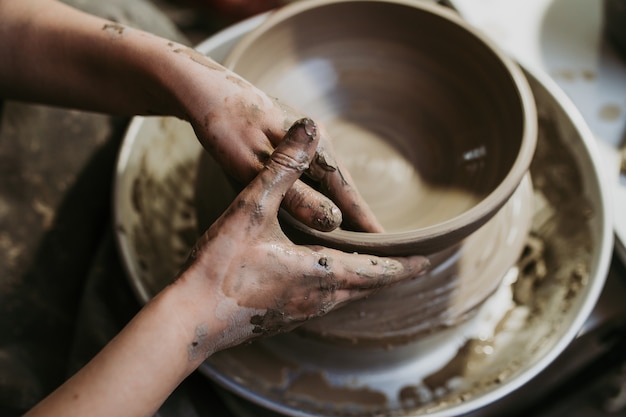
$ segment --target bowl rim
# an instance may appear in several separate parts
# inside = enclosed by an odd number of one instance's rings
[[[514,192],[528,170],[534,155],[537,137],[537,114],[535,102],[531,88],[521,68],[491,40],[478,29],[467,22],[453,10],[435,3],[419,2],[408,0],[308,0],[290,3],[269,13],[266,19],[236,42],[224,61],[224,66],[232,70],[238,61],[253,44],[256,39],[287,19],[317,8],[348,3],[385,3],[419,9],[453,23],[480,42],[497,60],[508,74],[513,87],[518,96],[519,107],[522,111],[522,131],[519,152],[504,179],[490,192],[475,205],[454,217],[435,224],[407,231],[376,233],[358,232],[339,229],[329,232],[322,232],[306,226],[281,210],[281,218],[292,231],[294,238],[306,238],[311,243],[321,243],[341,250],[366,252],[383,255],[405,255],[417,253],[425,254],[434,253],[460,241],[476,230],[491,218]]]

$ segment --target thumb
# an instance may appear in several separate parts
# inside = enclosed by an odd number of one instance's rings
[[[248,191],[255,195],[260,207],[267,213],[277,212],[285,195],[295,182],[308,167],[315,154],[319,138],[318,130],[314,121],[308,118],[304,118],[295,122],[275,149],[265,167],[249,185]]]

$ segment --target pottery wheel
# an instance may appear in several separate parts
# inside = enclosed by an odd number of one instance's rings
[[[535,190],[531,237],[518,265],[510,269],[501,286],[477,313],[479,319],[465,322],[397,346],[355,348],[308,338],[296,332],[228,350],[210,358],[204,371],[229,391],[249,400],[249,404],[235,399],[235,408],[241,416],[331,416],[396,415],[400,416],[435,415],[459,415],[454,407],[464,408],[471,399],[475,404],[488,403],[491,394],[523,380],[529,369],[546,355],[555,354],[556,347],[570,331],[574,318],[579,315],[581,302],[602,279],[591,274],[594,267],[594,245],[599,244],[597,217],[602,210],[593,196],[596,185],[583,175],[579,164],[585,164],[583,144],[574,142],[575,133],[549,95],[535,79],[530,78],[540,108],[540,138],[537,153],[530,170]]]
[[[529,246],[530,258],[524,256],[523,270],[515,267],[506,272],[503,283],[476,314],[477,321],[469,320],[461,325],[469,337],[458,349],[458,327],[453,326],[418,341],[387,348],[365,347],[358,353],[340,344],[321,345],[334,351],[333,355],[306,355],[306,349],[291,349],[289,355],[282,355],[286,346],[309,346],[309,352],[319,343],[294,334],[283,344],[278,337],[221,352],[200,366],[201,371],[228,391],[260,407],[250,415],[332,416],[359,415],[458,415],[480,408],[523,384],[552,361],[574,337],[595,303],[603,284],[611,253],[610,230],[604,206],[607,198],[601,186],[592,155],[577,125],[542,83],[529,74],[529,80],[537,101],[540,120],[540,136],[531,174],[535,194],[533,200],[532,236],[541,243],[539,251]],[[193,188],[201,148],[188,124],[172,118],[137,118],[131,124],[118,161],[115,195],[116,230],[121,253],[131,282],[141,301],[146,302],[171,280],[197,235]],[[239,37],[262,20],[260,16],[215,36],[198,48],[220,60]],[[429,358],[437,359],[443,366],[417,378],[414,371]],[[237,403],[245,409],[245,402],[239,398]],[[443,363],[439,351],[448,355]]]

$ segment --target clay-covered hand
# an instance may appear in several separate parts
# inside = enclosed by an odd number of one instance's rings
[[[224,213],[198,241],[178,279],[198,289],[198,294],[207,294],[209,317],[215,317],[223,325],[217,330],[198,329],[190,351],[195,355],[207,356],[214,352],[257,336],[274,334],[289,330],[308,319],[322,315],[349,300],[361,298],[386,285],[422,274],[429,264],[425,257],[387,258],[343,252],[319,246],[298,246],[291,242],[283,233],[278,222],[277,213],[282,199],[302,172],[306,170],[314,154],[319,135],[315,123],[308,118],[296,122],[268,159],[260,173],[238,196]]]
[[[232,178],[242,185],[252,180],[263,167],[289,127],[304,115],[266,94],[243,79],[200,54],[188,49],[180,49],[179,53],[188,55],[192,65],[197,67],[198,74],[194,79],[194,88],[181,96],[187,118],[194,127],[196,134],[205,148]],[[323,231],[330,231],[340,226],[352,230],[372,232],[383,232],[382,227],[358,191],[350,175],[337,159],[329,135],[320,125],[320,139],[316,154],[306,174],[318,187],[319,191],[298,179],[286,194],[282,205],[288,212],[307,226]]]

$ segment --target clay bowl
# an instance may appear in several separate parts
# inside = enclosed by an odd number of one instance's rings
[[[390,255],[435,253],[458,243],[488,221],[511,196],[528,170],[536,144],[536,114],[531,91],[519,67],[451,11],[437,5],[414,1],[313,0],[293,3],[274,12],[258,27],[237,43],[224,62],[227,66],[260,88],[323,123],[333,139],[336,151],[353,176],[359,189],[385,228],[386,233],[373,234],[339,230],[329,233],[315,231],[286,216],[284,222],[296,230],[295,238],[345,250]]]

